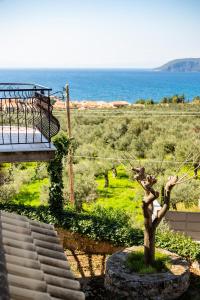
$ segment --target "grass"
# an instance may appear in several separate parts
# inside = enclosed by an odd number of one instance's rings
[[[107,188],[104,187],[104,177],[98,177],[96,181],[98,185],[97,191],[98,193],[98,197],[96,201],[92,203],[85,203],[83,206],[84,210],[91,211],[97,204],[107,209],[112,208],[119,210],[124,211],[130,215],[130,219],[134,220],[138,224],[134,224],[140,226],[143,222],[143,218],[141,205],[144,192],[137,182],[130,180],[123,165],[122,165],[117,168],[117,177],[113,177],[112,172],[109,172],[109,187]],[[20,189],[19,193],[12,199],[15,203],[26,204],[36,206],[47,203],[48,199],[48,188],[49,180],[50,179],[46,178],[41,180],[36,180],[32,182],[28,183],[24,183]],[[177,205],[179,211],[200,211],[197,207],[186,208],[181,203]],[[24,175],[29,176],[33,176],[27,172],[28,170],[20,170],[20,176],[25,176],[21,173],[26,172],[28,173]],[[189,170],[183,166],[180,173],[185,173]],[[31,166],[29,166],[29,169],[34,168]],[[191,174],[192,176],[192,170],[190,170]]]
[[[12,200],[14,203],[23,204],[34,206],[38,206],[42,204],[46,204],[47,203],[48,191],[48,186],[49,182],[48,178],[47,178],[40,180],[36,180],[30,183],[23,184],[20,190],[20,191]]]
[[[117,173],[118,173],[117,177],[113,177],[112,172],[109,172],[109,187],[104,189],[104,178],[100,176],[97,180],[98,188],[98,199],[94,203],[90,204],[85,204],[84,207],[85,210],[91,210],[95,205],[99,205],[103,207],[108,209],[110,208],[114,208],[118,210],[122,210],[134,216],[134,220],[140,223],[142,220],[142,213],[141,202],[143,194],[141,187],[137,183],[130,180],[127,175],[123,166],[119,166],[117,169]]]
[[[138,226],[140,227],[143,222],[143,219],[141,205],[141,200],[143,195],[143,191],[137,183],[129,179],[124,167],[120,165],[117,169],[117,177],[113,177],[112,172],[109,172],[109,178],[110,184],[108,188],[104,188],[104,178],[102,177],[97,178],[98,190],[98,198],[95,202],[91,203],[85,203],[83,207],[86,211],[90,212],[96,205],[103,207],[107,209],[112,208],[125,212],[130,215],[130,221],[134,221],[134,226]],[[24,204],[34,206],[38,206],[42,204],[47,204],[48,200],[48,196],[49,190],[48,191],[49,182],[49,178],[45,178],[41,180],[36,180],[28,182],[28,180],[22,184],[18,194],[12,198],[12,202],[19,204]],[[33,172],[27,172],[27,170],[20,170],[20,174],[21,178],[25,175],[26,179],[33,176]],[[24,175],[22,174],[24,171]]]
[[[147,274],[151,273],[162,272],[167,271],[170,267],[170,260],[168,256],[162,253],[157,251],[155,254],[155,260],[153,265],[151,266],[146,266],[144,262],[144,254],[142,250],[140,251],[128,253],[127,259],[125,263],[126,267],[130,269],[132,272],[136,272],[142,274]]]

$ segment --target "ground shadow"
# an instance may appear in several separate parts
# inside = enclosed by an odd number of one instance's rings
[[[103,254],[93,254],[75,250],[67,250],[66,252],[68,260],[72,269],[74,273],[77,278],[84,278],[88,277],[101,276],[105,274],[105,270],[106,258],[109,255]]]
[[[78,280],[81,284],[82,289],[85,294],[87,300],[113,300],[113,296],[104,288],[104,279],[106,264],[106,260],[109,256],[109,254],[95,254],[87,253],[82,251],[74,250],[66,250],[66,255],[72,270]],[[191,273],[191,281],[190,285],[188,289],[178,300],[200,300],[200,274]]]
[[[27,204],[27,202],[35,201],[36,197],[38,196],[38,192],[31,193],[26,191],[22,192],[20,192],[15,198],[18,203],[21,204]]]

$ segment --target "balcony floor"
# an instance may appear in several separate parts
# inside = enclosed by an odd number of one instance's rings
[[[18,129],[17,127],[13,127],[5,126],[2,132],[2,127],[0,130],[0,162],[22,162],[31,161],[47,161],[53,158],[56,150],[52,143],[49,143],[45,137],[41,133],[38,129],[34,130],[31,128],[26,128],[28,129],[22,128]]]

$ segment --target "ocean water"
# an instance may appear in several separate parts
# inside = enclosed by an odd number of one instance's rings
[[[187,100],[191,100],[195,96],[200,95],[200,73],[177,73],[157,72],[149,70],[123,69],[14,69],[0,69],[0,82],[24,82],[37,83],[52,88],[53,92],[62,91],[66,83],[69,83],[70,87],[70,96],[72,100],[91,100],[108,101],[123,100],[132,103],[141,98],[151,98],[158,102],[163,96],[171,96],[175,94],[184,94]]]

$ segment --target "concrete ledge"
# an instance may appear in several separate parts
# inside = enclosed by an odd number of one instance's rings
[[[23,162],[42,161],[48,161],[54,158],[55,154],[55,150],[51,148],[43,150],[41,150],[35,151],[37,150],[32,151],[8,152],[1,152],[0,155],[0,161],[1,163],[8,162],[14,163],[17,162]]]

